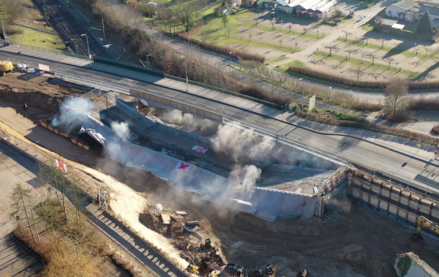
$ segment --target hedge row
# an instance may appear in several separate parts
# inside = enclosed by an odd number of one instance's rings
[[[176,36],[187,41],[191,43],[193,43],[203,48],[210,50],[228,55],[231,55],[228,53],[233,52],[235,52],[237,56],[245,60],[252,60],[257,61],[262,63],[265,62],[265,57],[261,55],[257,54],[250,53],[238,50],[232,49],[226,46],[220,46],[213,44],[205,42],[199,41],[195,39],[188,37],[188,35],[184,33],[175,33]]]
[[[344,85],[359,87],[374,88],[383,88],[387,85],[387,81],[360,81],[362,80],[357,81],[355,76],[352,78],[346,78],[341,76],[328,73],[308,68],[292,66],[289,69],[289,70],[300,74],[328,81]],[[408,82],[409,89],[420,89],[439,88],[439,82]]]
[[[430,110],[439,110],[439,99],[430,99],[426,98],[428,99],[419,99],[413,100],[410,104],[410,109],[413,110],[423,109]]]
[[[427,143],[433,145],[439,145],[439,138],[406,130],[398,128],[378,125],[367,123],[362,123],[354,121],[339,120],[325,116],[319,116],[318,122],[323,123],[340,126],[344,126],[364,129],[378,132],[396,136],[403,137],[414,140],[418,140],[424,143]],[[316,121],[316,114],[312,113],[311,115],[307,113],[302,113],[298,108],[295,114],[300,117],[305,118],[312,121]]]

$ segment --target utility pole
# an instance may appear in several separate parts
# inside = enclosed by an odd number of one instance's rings
[[[7,43],[7,34],[6,36],[4,25],[2,16],[0,14],[0,18],[2,25],[3,36],[5,37],[5,43]]]
[[[104,21],[102,17],[102,23],[103,37],[104,41],[106,37],[105,36],[105,32]]]

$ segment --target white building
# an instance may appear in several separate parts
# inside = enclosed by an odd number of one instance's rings
[[[420,18],[420,10],[421,8],[416,2],[408,0],[398,2],[387,7],[386,10],[386,16],[401,20],[412,21],[421,19]]]

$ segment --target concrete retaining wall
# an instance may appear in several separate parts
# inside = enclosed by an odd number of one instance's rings
[[[365,175],[358,172],[350,172],[348,175],[349,180],[348,185],[348,192],[357,203],[366,207],[374,210],[384,215],[411,225],[416,225],[417,218],[422,215],[435,222],[439,222],[439,203],[431,199],[427,199],[420,195],[406,190],[402,187],[392,183]]]

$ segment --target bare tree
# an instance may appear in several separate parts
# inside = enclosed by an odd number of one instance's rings
[[[408,85],[406,80],[399,78],[392,78],[388,83],[385,89],[385,105],[386,113],[391,116],[392,119],[396,118],[406,112],[408,107]]]
[[[249,35],[249,41],[251,41],[251,38],[253,34],[251,33],[253,32],[249,32],[248,37]]]
[[[291,32],[292,24],[291,23],[288,27],[290,34]]]
[[[0,12],[2,14],[3,20],[6,25],[6,23],[10,23],[12,22],[21,16],[24,12],[24,8],[23,4],[21,0],[1,0],[0,3],[0,11],[1,11],[3,7],[4,13]]]
[[[282,49],[282,43],[283,39],[281,38],[279,41],[281,47]]]
[[[222,21],[224,25],[224,27],[225,29],[228,22],[228,15],[226,14],[225,13],[222,17]]]
[[[425,46],[424,47],[425,52],[425,56],[426,58],[430,49],[429,47]]]
[[[381,40],[381,45],[382,43],[381,48],[381,50],[384,46],[384,41],[386,40],[382,39],[379,39],[380,42]]]
[[[391,63],[395,60],[392,58],[388,58],[384,59],[388,62],[388,69],[390,69],[391,65]]]
[[[32,207],[29,206],[29,198],[32,197],[30,189],[25,189],[20,182],[15,185],[15,186],[11,195],[11,208],[12,210],[10,214],[12,218],[16,219],[17,223],[21,223],[21,218],[25,218],[28,224],[29,231],[31,232],[35,244],[37,243],[35,235],[32,229],[31,221],[33,216],[31,215],[32,211]],[[38,231],[35,232],[38,234]],[[36,226],[35,229],[36,231]]]
[[[345,34],[345,41],[347,41],[347,36],[353,34],[347,31],[343,30],[343,31]]]
[[[330,50],[329,56],[332,56],[332,50],[336,49],[336,48],[335,44],[334,46],[326,46],[324,47]]]
[[[348,55],[348,59],[350,59],[351,52],[352,53],[356,52],[356,50],[350,49],[349,50],[345,50],[345,52],[347,52],[349,56]]]
[[[275,21],[276,20],[272,20],[271,22],[272,26],[272,29],[274,29]]]

